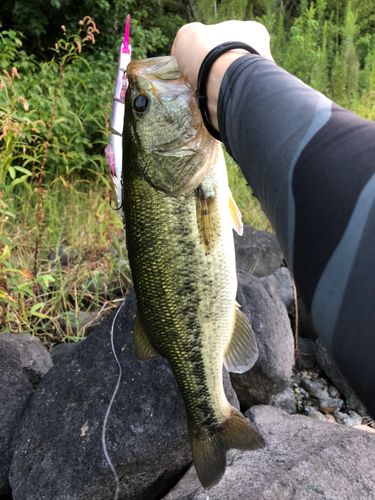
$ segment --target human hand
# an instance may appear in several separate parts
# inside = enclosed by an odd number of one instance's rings
[[[200,67],[205,57],[213,48],[222,43],[229,41],[240,41],[246,43],[258,51],[261,56],[273,61],[270,49],[270,37],[266,28],[260,23],[253,21],[228,21],[214,25],[204,25],[200,23],[193,23],[185,25],[178,31],[172,47],[171,55],[176,57],[178,66],[193,90],[197,89],[197,80]],[[248,52],[237,49],[229,52],[241,55]]]

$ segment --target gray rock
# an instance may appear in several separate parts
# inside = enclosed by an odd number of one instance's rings
[[[51,354],[53,361],[55,365],[61,361],[64,361],[66,356],[68,356],[72,355],[74,351],[78,346],[81,341],[76,341],[78,342],[68,343],[63,343],[56,346],[52,349]]]
[[[103,295],[107,295],[108,289],[108,277],[102,272],[97,272],[89,281],[88,283],[87,290],[93,294]],[[117,277],[117,273],[116,271],[116,275]]]
[[[362,425],[362,417],[356,412],[352,410],[351,409],[348,413],[350,417],[354,423],[354,425]]]
[[[8,480],[8,475],[11,458],[11,440],[30,398],[41,379],[53,365],[50,354],[37,338],[27,334],[18,334],[0,333],[0,460],[0,496],[10,493],[10,486]]]
[[[295,393],[292,388],[287,388],[280,393],[275,395],[271,401],[271,405],[279,408],[286,412],[291,414],[296,412],[297,410],[296,400]]]
[[[298,346],[296,358],[296,364],[297,368],[302,369],[309,370],[313,368],[316,364],[316,360],[314,348],[314,343],[311,339],[299,338],[298,341]]]
[[[368,412],[351,387],[342,373],[340,369],[320,340],[315,341],[315,354],[319,365],[324,371],[345,398],[348,406],[356,411],[363,416],[368,415]]]
[[[75,253],[72,247],[65,245],[58,247],[58,252],[52,252],[49,256],[49,260],[55,262],[59,261],[61,265],[66,265],[73,262],[75,255]]]
[[[323,421],[327,421],[325,417],[317,408],[309,406],[307,406],[306,405],[305,410],[306,415],[312,418]]]
[[[71,312],[63,313],[59,318],[59,323],[62,329],[66,334],[70,333],[74,335],[83,329],[86,334],[91,332],[99,323],[101,320],[98,316],[97,312],[84,311],[80,311],[77,313]]]
[[[352,420],[350,416],[344,412],[336,411],[334,414],[335,417],[337,421],[338,422],[346,426],[350,427],[355,425],[354,420]]]
[[[266,440],[266,449],[250,452],[231,451],[227,456],[228,467],[222,481],[210,491],[210,500],[292,500],[314,500],[371,499],[375,498],[375,434],[321,422],[304,416],[289,415],[279,409],[268,406],[259,406],[251,409],[249,413],[254,423]],[[205,500],[205,493],[199,484],[193,466],[163,500]]]
[[[294,295],[293,286],[289,270],[285,267],[279,267],[272,275],[261,278],[262,283],[271,297],[275,297],[277,295],[281,300],[285,306],[288,311],[293,306],[294,302]]]
[[[302,379],[302,375],[300,373],[296,372],[295,372],[292,374],[291,381],[292,382],[294,387],[296,387],[300,385]]]
[[[334,412],[341,409],[344,403],[344,401],[338,398],[333,398],[327,397],[329,398],[320,398],[318,399],[318,403],[319,407],[325,410],[329,411]]]
[[[10,472],[13,500],[49,500],[53,499],[76,500],[113,500],[115,488],[113,476],[105,460],[101,442],[101,432],[106,411],[117,381],[118,368],[110,348],[110,333],[113,315],[106,318],[91,335],[62,354],[54,368],[44,377],[31,400],[13,443],[14,453]],[[167,361],[158,357],[146,363],[140,363],[134,358],[132,334],[136,309],[135,295],[131,290],[114,328],[115,347],[123,372],[122,380],[109,420],[106,440],[108,451],[120,479],[120,498],[132,500],[161,498],[188,467],[192,460],[187,432],[186,412],[177,385]],[[228,374],[223,376],[228,385]]]
[[[338,390],[335,386],[331,385],[328,390],[329,396],[334,398],[338,396],[339,395],[339,391]]]
[[[261,280],[240,271],[238,275],[238,287],[237,300],[242,307],[242,311],[248,319],[256,336],[259,352],[259,357],[253,368],[244,374],[231,374],[231,380],[243,409],[247,409],[254,404],[271,402],[274,395],[282,391],[289,386],[294,362],[294,339],[286,309],[280,298],[276,295],[271,297]]]
[[[241,237],[234,231],[234,237],[237,269],[257,277],[261,277],[269,275],[276,271],[280,267],[283,257],[281,249],[275,235],[265,231],[259,231],[249,226],[245,225],[243,234]]]
[[[349,414],[343,412],[337,411],[334,414],[334,415],[337,421],[342,424],[351,427],[357,425],[361,425],[362,423],[362,419],[360,415],[353,411],[350,411]]]
[[[320,398],[325,399],[329,398],[328,392],[327,392],[325,384],[320,379],[316,379],[302,378],[301,381],[301,385],[309,394],[310,395],[316,398]]]

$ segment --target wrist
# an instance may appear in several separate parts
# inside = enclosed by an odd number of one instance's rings
[[[218,125],[217,113],[218,99],[222,80],[229,66],[238,58],[249,53],[249,52],[242,50],[233,50],[223,54],[213,63],[207,81],[206,96],[207,94],[207,108],[209,121],[217,131],[219,130]]]
[[[260,55],[254,48],[244,42],[236,41],[229,41],[218,45],[211,50],[205,57],[200,67],[198,74],[196,95],[197,101],[202,117],[204,124],[211,135],[218,140],[222,140],[218,131],[217,108],[218,99],[221,83],[224,75],[230,64],[238,58],[243,56],[243,52],[238,52],[238,49],[244,50],[248,53]],[[209,97],[211,98],[209,103]]]

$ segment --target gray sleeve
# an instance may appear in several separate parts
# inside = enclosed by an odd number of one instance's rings
[[[266,213],[279,240],[299,293],[312,317],[315,329],[333,355],[344,374],[372,415],[375,415],[375,264],[375,123],[365,120],[335,104],[274,64],[258,56],[247,55],[238,59],[228,68],[221,86],[218,105],[218,118],[220,133],[228,152],[235,158]]]

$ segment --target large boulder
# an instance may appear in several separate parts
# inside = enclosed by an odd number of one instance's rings
[[[8,480],[8,476],[11,457],[11,440],[30,398],[43,375],[53,366],[52,359],[47,350],[37,338],[27,334],[20,334],[0,333],[0,460],[0,497],[10,493],[10,486]]]
[[[375,434],[319,421],[308,417],[296,415],[291,416],[279,409],[268,406],[255,406],[247,414],[265,439],[266,445],[265,449],[252,452],[232,451],[228,453],[228,464],[226,472],[221,482],[209,491],[209,500],[247,500],[251,499],[268,500],[282,499],[309,500],[375,499]],[[193,467],[163,500],[205,500],[205,493],[198,481],[194,467]]]
[[[257,277],[268,276],[277,270],[280,266],[283,259],[283,255],[275,234],[264,231],[260,231],[245,225],[242,237],[234,232],[234,237],[236,256],[236,264],[238,269]]]
[[[49,500],[53,499],[76,500],[112,500],[115,492],[115,483],[102,449],[101,436],[104,418],[117,380],[118,368],[111,350],[110,334],[113,315],[104,320],[89,337],[74,346],[60,351],[57,357],[57,364],[43,379],[31,401],[14,441],[14,454],[11,466],[10,479],[14,500]],[[109,419],[106,440],[109,455],[120,479],[120,499],[137,500],[160,498],[181,476],[192,461],[187,432],[186,413],[177,385],[167,361],[159,357],[143,364],[134,358],[132,334],[136,309],[135,293],[131,291],[116,322],[114,331],[115,347],[123,371],[122,380]],[[228,385],[228,375],[224,374],[225,384]]]
[[[287,267],[280,267],[272,274],[268,276],[261,278],[261,281],[266,289],[268,293],[271,297],[276,297],[281,300],[285,307],[289,311],[294,304],[294,292],[293,285],[290,273]]]
[[[289,386],[294,362],[294,341],[288,314],[283,299],[278,295],[277,290],[273,285],[273,279],[271,284],[266,284],[263,280],[239,271],[238,276],[238,287],[237,300],[241,306],[241,310],[247,318],[256,336],[259,352],[259,357],[253,368],[244,374],[231,374],[231,380],[243,409],[246,409],[255,404],[270,404],[274,395],[281,392]]]

